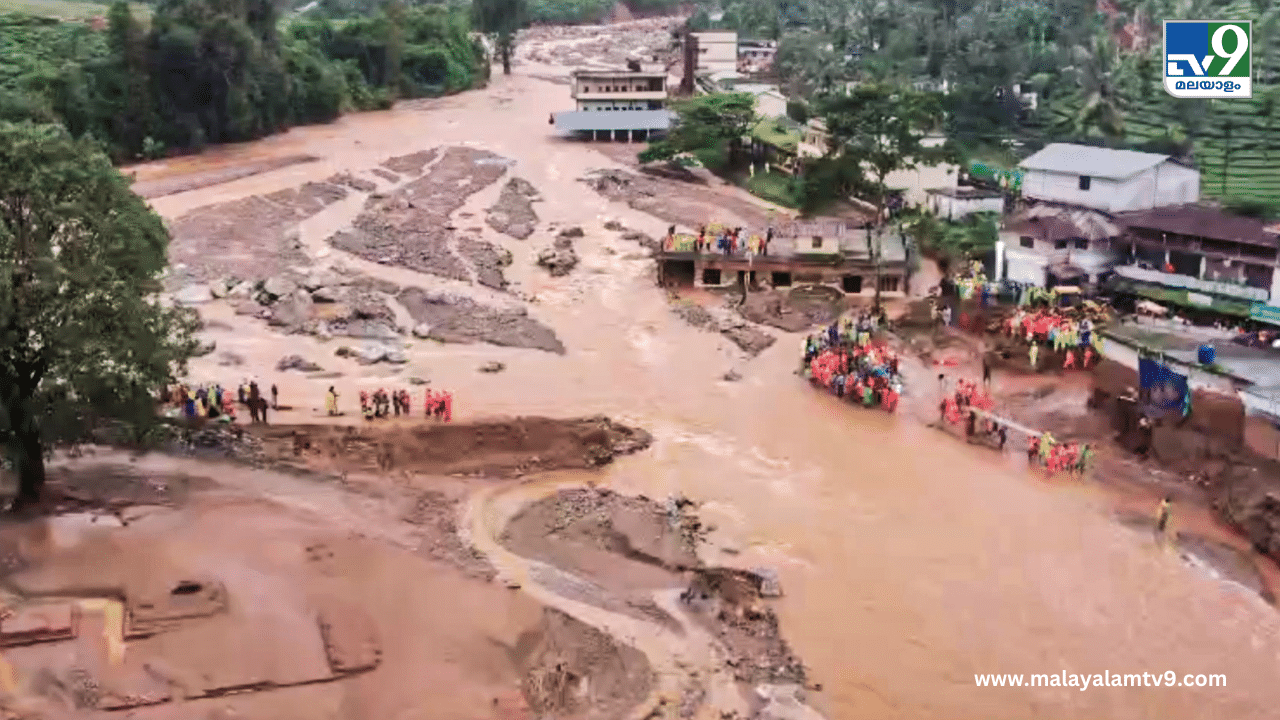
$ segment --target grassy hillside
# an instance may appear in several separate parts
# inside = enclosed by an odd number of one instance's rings
[[[77,2],[70,0],[0,0],[0,14],[13,13],[30,15],[40,17],[52,17],[67,20],[82,20],[100,16],[105,18],[108,7],[107,3]],[[150,16],[150,6],[136,3],[132,7],[135,17],[144,18]]]

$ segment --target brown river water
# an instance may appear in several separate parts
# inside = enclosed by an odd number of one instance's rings
[[[939,435],[907,417],[860,411],[815,392],[793,374],[801,336],[786,336],[755,360],[743,361],[716,335],[691,328],[673,316],[635,247],[594,230],[607,218],[659,236],[667,223],[604,200],[576,179],[588,169],[613,165],[589,146],[552,139],[547,115],[572,106],[567,87],[528,77],[528,65],[484,90],[362,115],[180,160],[135,167],[140,181],[305,153],[321,159],[203,189],[157,198],[152,203],[166,218],[208,204],[322,179],[337,170],[371,168],[390,156],[443,144],[475,144],[516,160],[514,170],[541,190],[540,218],[588,228],[579,269],[565,281],[513,269],[509,276],[540,301],[529,311],[552,325],[570,350],[566,356],[482,346],[416,347],[407,375],[426,371],[435,385],[456,391],[459,417],[516,413],[567,416],[600,412],[637,423],[655,432],[655,448],[615,463],[601,482],[619,490],[659,497],[678,492],[705,503],[719,534],[741,547],[733,563],[777,566],[786,595],[777,605],[784,633],[824,688],[816,705],[834,719],[943,720],[1274,718],[1280,715],[1280,617],[1258,597],[1195,568],[1111,517],[1112,499],[1092,488],[1038,478],[992,454]],[[323,388],[334,382],[350,403],[359,389],[396,381],[384,370],[353,370],[340,380],[308,380],[269,371],[285,352],[324,352],[313,338],[284,338],[242,321],[218,337],[219,348],[239,351],[267,382],[280,382],[282,397],[303,396],[320,408]],[[1226,674],[1226,688],[977,688],[975,673],[1166,673]],[[314,245],[354,216],[359,204],[341,202],[302,226],[303,240]],[[235,382],[208,359],[193,367],[195,375]],[[493,358],[507,363],[506,373],[478,375],[476,365]],[[477,213],[496,196],[496,186],[463,208]],[[546,241],[543,232],[522,244],[505,241],[517,254]],[[743,374],[739,383],[718,380],[731,367]]]

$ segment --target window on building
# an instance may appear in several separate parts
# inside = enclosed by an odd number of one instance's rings
[[[1060,250],[1067,249],[1068,245],[1068,241],[1064,239],[1056,240],[1054,244],[1055,249]]]
[[[900,278],[895,276],[884,276],[886,277],[881,277],[879,283],[881,292],[897,292],[899,289]]]
[[[1079,189],[1083,191],[1088,191],[1091,187],[1091,177],[1083,175],[1079,177],[1078,184]]]
[[[1034,238],[1030,236],[1021,236],[1019,242],[1021,247],[1030,249],[1034,247]]]
[[[1074,248],[1081,250],[1089,250],[1089,245],[1088,240],[1079,238],[1074,239]]]
[[[822,246],[822,237],[813,236],[812,239],[812,249],[820,249]]]

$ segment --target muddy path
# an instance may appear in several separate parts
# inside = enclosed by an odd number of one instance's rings
[[[509,483],[480,490],[467,503],[460,528],[469,543],[497,568],[500,581],[522,590],[540,602],[573,617],[642,652],[654,673],[651,692],[626,717],[636,720],[657,717],[715,718],[747,717],[753,712],[730,669],[722,645],[684,610],[680,589],[655,590],[648,596],[654,607],[662,611],[668,620],[638,618],[635,613],[608,609],[583,599],[591,597],[594,583],[559,567],[515,553],[499,542],[506,528],[522,509],[564,491],[582,487],[578,481]]]

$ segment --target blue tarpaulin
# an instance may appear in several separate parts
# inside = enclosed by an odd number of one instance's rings
[[[1185,414],[1186,410],[1185,404],[1188,397],[1188,380],[1186,376],[1174,372],[1166,366],[1151,358],[1139,358],[1139,381],[1142,388],[1148,391],[1151,404],[1167,410],[1176,410]]]

